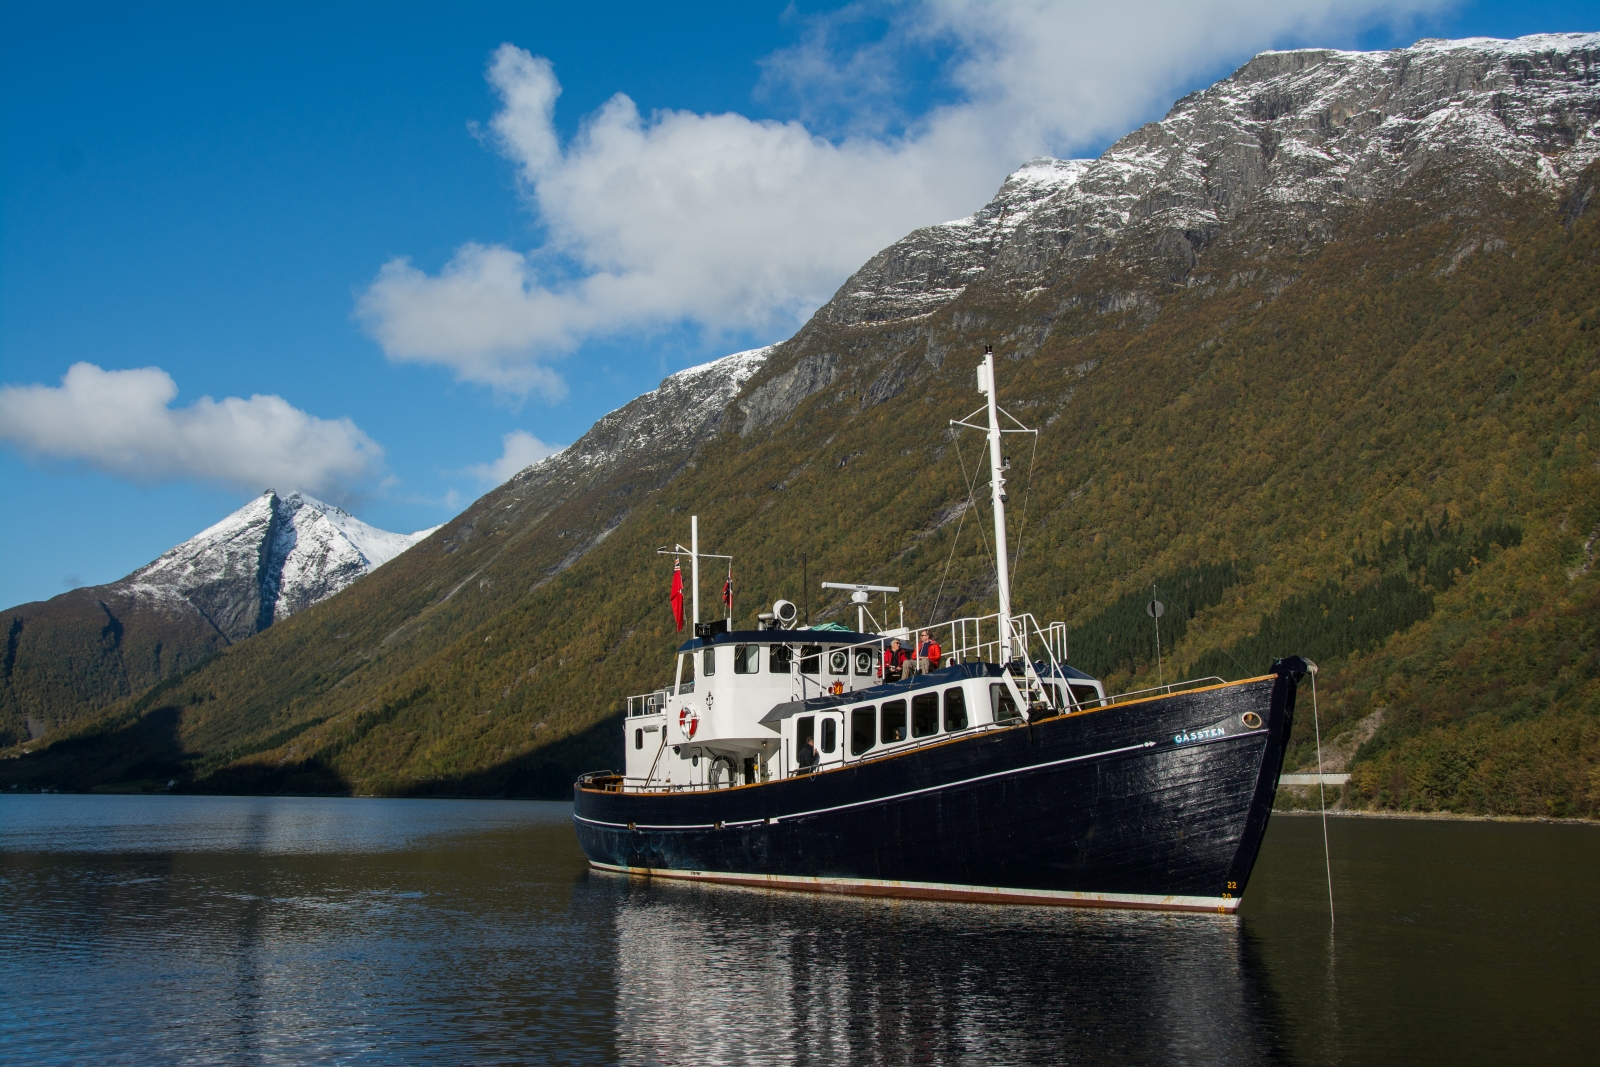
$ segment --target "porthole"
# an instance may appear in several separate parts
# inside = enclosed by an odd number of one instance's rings
[[[1262,724],[1262,718],[1256,713],[1252,711],[1244,713],[1242,720],[1243,724],[1249,729],[1253,730],[1259,728]]]

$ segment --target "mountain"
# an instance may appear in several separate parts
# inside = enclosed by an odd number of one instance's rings
[[[237,511],[114,584],[72,590],[48,601],[22,605],[0,613],[8,632],[0,701],[0,737],[8,742],[37,736],[83,713],[135,693],[334,594],[428,536],[430,529],[406,536],[376,529],[337,507],[297,492],[281,496],[269,489]]]
[[[1003,406],[1042,433],[1010,441],[1015,599],[1043,620],[1068,620],[1073,661],[1123,689],[1194,675],[1250,676],[1291,651],[1319,661],[1314,719],[1353,775],[1347,805],[1590,817],[1600,808],[1600,289],[1599,34],[1444,42],[1375,54],[1311,50],[1264,54],[1089,161],[1031,161],[971,218],[914,232],[865,264],[792,339],[696,370],[602,419],[585,439],[486,495],[431,538],[364,580],[193,669],[10,752],[0,782],[84,787],[157,781],[210,790],[563,796],[576,770],[615,765],[621,698],[662,682],[675,644],[658,546],[684,540],[695,513],[705,549],[732,555],[741,619],[782,595],[806,606],[814,622],[846,617],[848,601],[815,588],[824,579],[900,585],[910,623],[994,609],[979,443],[950,427],[979,404],[971,374],[985,343],[996,347]],[[1166,603],[1160,668],[1143,603],[1153,589]],[[1314,761],[1313,715],[1300,715],[1291,761]]]

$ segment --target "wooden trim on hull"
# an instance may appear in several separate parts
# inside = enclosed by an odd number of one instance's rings
[[[730,873],[621,866],[590,860],[595,869],[622,875],[688,881],[747,888],[885,898],[993,904],[1013,904],[1235,914],[1242,898],[1170,895],[1166,896],[1119,893],[1095,893],[868,879]]]

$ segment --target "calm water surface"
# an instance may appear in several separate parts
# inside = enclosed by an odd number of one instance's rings
[[[1600,1023],[1600,827],[1330,819],[1338,926],[1330,936],[1319,822],[1276,817],[1239,918],[859,901],[645,883],[587,871],[570,826],[570,805],[551,803],[54,795],[0,797],[0,1060],[7,1064],[627,1063],[1335,1064],[1354,1063],[1594,1063]]]

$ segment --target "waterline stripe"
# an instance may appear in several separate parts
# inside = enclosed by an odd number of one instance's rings
[[[1243,898],[1123,893],[1100,893],[871,879],[731,873],[629,867],[590,861],[593,868],[623,875],[702,882],[711,884],[863,896],[971,902],[1101,907],[1231,914],[1237,910]]]

